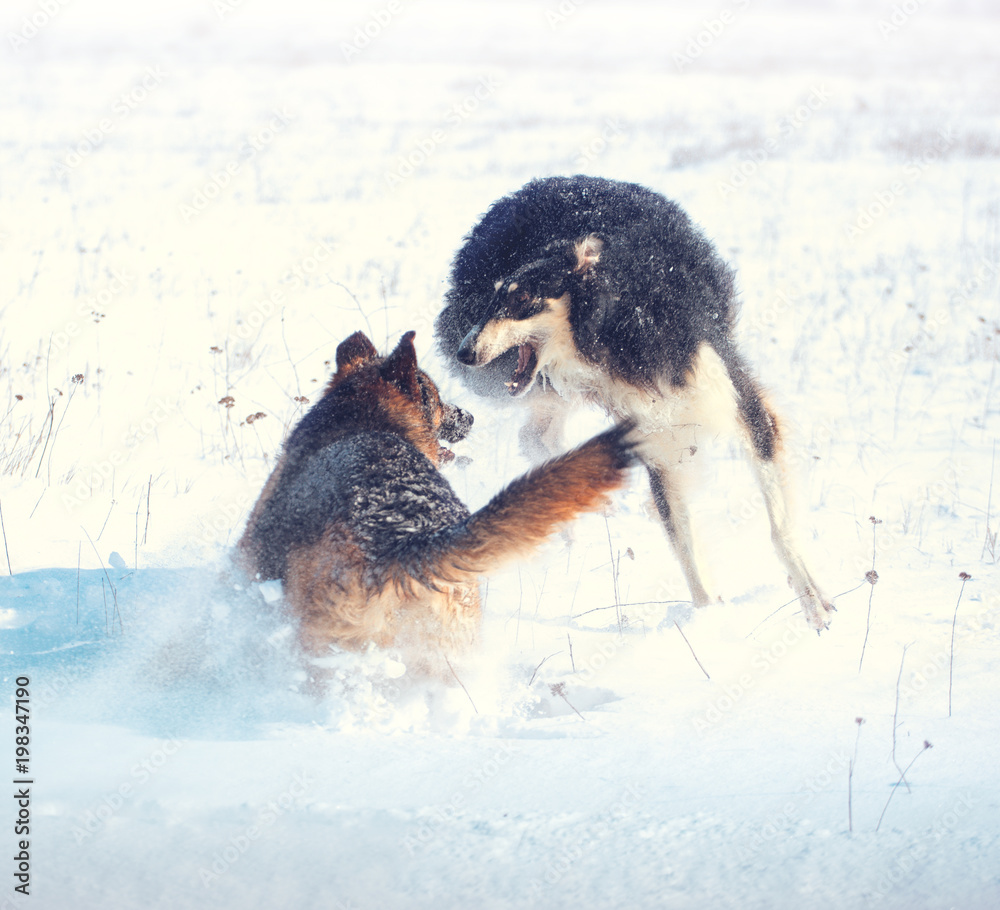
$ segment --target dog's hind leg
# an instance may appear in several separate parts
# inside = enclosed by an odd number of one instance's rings
[[[697,565],[694,541],[687,504],[682,494],[682,484],[677,472],[665,466],[647,461],[647,467],[653,499],[671,544],[679,561],[695,606],[703,606],[713,601],[706,588]]]
[[[757,383],[736,351],[728,351],[723,356],[737,395],[737,408],[746,447],[762,492],[770,522],[772,541],[778,556],[788,572],[790,585],[797,595],[808,623],[818,631],[828,627],[830,612],[836,608],[822,593],[803,560],[794,530],[791,511],[791,486],[788,467],[785,461],[779,421],[773,410],[766,402]]]

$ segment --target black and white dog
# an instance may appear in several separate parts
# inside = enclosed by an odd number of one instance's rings
[[[654,501],[681,564],[695,605],[712,601],[696,562],[681,470],[697,451],[699,434],[729,432],[744,441],[769,513],[773,542],[811,627],[825,629],[834,606],[821,592],[803,560],[792,529],[780,422],[734,342],[733,327],[738,308],[732,271],[678,205],[640,185],[584,176],[537,179],[494,203],[455,255],[445,307],[436,321],[437,341],[446,360],[479,395],[520,397],[531,413],[520,437],[524,452],[539,461],[559,451],[567,406],[583,401],[596,403],[614,418],[634,420],[644,439],[639,451],[649,475]]]

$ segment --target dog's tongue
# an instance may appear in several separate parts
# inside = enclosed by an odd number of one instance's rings
[[[523,344],[518,347],[518,362],[515,376],[523,373],[528,365],[532,352],[531,345]]]
[[[529,344],[520,344],[518,348],[518,359],[517,366],[510,381],[505,384],[510,395],[515,396],[520,393],[522,383],[529,378],[533,370],[535,355],[533,347]]]

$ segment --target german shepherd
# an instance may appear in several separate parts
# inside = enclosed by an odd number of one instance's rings
[[[516,558],[526,556],[564,522],[605,504],[607,494],[620,486],[635,459],[625,423],[517,479],[471,516],[438,468],[445,456],[441,441],[456,442],[466,436],[473,421],[469,413],[442,402],[433,381],[418,367],[411,330],[389,356],[381,357],[364,333],[355,333],[341,343],[336,350],[336,370],[323,395],[295,427],[250,516],[237,549],[239,560],[252,577],[282,580],[286,599],[301,621],[300,639],[307,653],[323,654],[331,643],[356,650],[372,643],[381,647],[397,646],[417,655],[417,663],[440,669],[435,649],[445,654],[464,651],[476,638],[480,620],[479,577]]]
[[[559,449],[568,404],[593,401],[615,418],[634,420],[644,441],[638,454],[647,468],[654,503],[680,562],[696,606],[712,601],[698,567],[682,480],[682,466],[696,454],[701,434],[727,433],[742,440],[766,502],[773,542],[809,624],[818,631],[827,627],[833,604],[822,594],[800,553],[790,521],[788,473],[784,460],[781,422],[734,343],[733,329],[738,307],[733,273],[677,203],[639,185],[585,176],[538,179],[494,203],[465,239],[454,260],[444,308],[435,323],[439,349],[453,369],[480,395],[520,397],[531,413],[520,437],[524,452],[534,461]]]

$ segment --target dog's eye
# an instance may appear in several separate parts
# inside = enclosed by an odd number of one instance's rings
[[[508,297],[508,305],[512,312],[519,312],[526,308],[532,299],[532,295],[526,290],[517,290]]]

